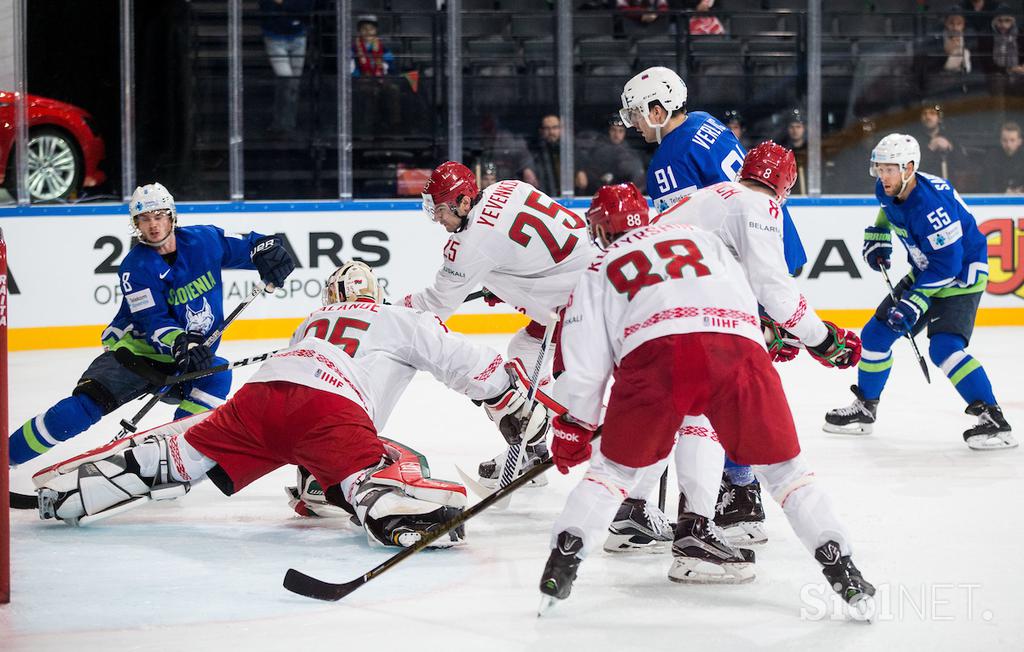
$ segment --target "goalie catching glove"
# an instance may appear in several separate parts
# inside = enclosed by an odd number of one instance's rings
[[[854,332],[839,328],[832,322],[825,321],[824,324],[828,330],[828,334],[824,341],[817,345],[806,347],[809,354],[822,365],[829,367],[848,368],[857,364],[861,357],[861,340]]]

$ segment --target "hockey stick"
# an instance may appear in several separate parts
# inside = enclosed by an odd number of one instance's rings
[[[204,342],[205,346],[212,347],[228,327],[246,307],[265,291],[265,284],[261,281],[255,285],[249,294],[228,316],[224,321],[220,329],[210,334]],[[153,407],[163,399],[172,387],[168,385],[162,387],[159,391],[155,392],[147,403],[129,420],[122,419],[120,423],[122,429],[115,438],[120,438],[132,433],[136,432],[138,423]]]
[[[529,469],[523,474],[474,505],[468,508],[464,512],[428,534],[411,547],[405,548],[361,576],[348,582],[340,583],[331,583],[312,577],[292,568],[287,571],[283,583],[284,588],[291,592],[311,598],[326,601],[338,601],[362,586],[426,547],[432,542],[456,528],[496,503],[505,499],[553,466],[553,461],[549,460]],[[601,435],[595,434],[595,440]]]
[[[133,354],[126,349],[118,349],[115,353],[115,357],[120,364],[138,375],[152,385],[158,387],[169,386],[191,381],[211,375],[264,361],[285,349],[278,349],[268,352],[236,360],[232,362],[178,375],[164,375],[157,369],[149,364],[147,359]]]
[[[667,490],[668,469],[666,467],[661,476],[659,482],[658,505],[660,511],[664,512],[666,506]]]
[[[529,414],[531,419],[539,400],[538,394],[540,377],[547,363],[551,347],[551,342],[555,328],[559,320],[558,315],[551,314],[542,339],[541,346],[532,374],[526,400],[530,403]],[[526,444],[525,433],[521,433],[519,441],[509,446],[501,472],[498,485],[498,490],[508,487],[524,462]],[[506,507],[508,503],[504,503],[501,507]]]
[[[484,297],[486,293],[482,290],[478,290],[467,295],[463,302],[463,303],[467,303]]]
[[[910,342],[926,380],[930,385],[930,375],[926,361],[922,357],[912,333],[908,331],[904,334]],[[889,277],[886,267],[879,266],[888,289],[889,295],[895,306],[898,302],[895,294],[894,287]]]

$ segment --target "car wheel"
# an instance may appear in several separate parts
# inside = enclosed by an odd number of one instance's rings
[[[28,189],[32,202],[42,202],[66,199],[77,193],[84,177],[84,165],[77,145],[67,133],[55,128],[43,127],[30,130],[28,150]]]

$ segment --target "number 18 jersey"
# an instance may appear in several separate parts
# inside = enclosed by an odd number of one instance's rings
[[[521,181],[509,180],[497,183],[484,190],[480,200],[468,215],[466,229],[450,237],[443,251],[443,260],[432,287],[405,297],[403,302],[406,307],[432,311],[445,320],[457,309],[467,295],[483,286],[509,304],[520,309],[532,319],[542,324],[551,322],[551,315],[565,304],[580,275],[594,255],[586,227],[585,219],[563,207],[531,185]]]

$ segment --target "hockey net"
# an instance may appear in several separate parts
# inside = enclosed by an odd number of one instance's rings
[[[7,255],[2,229],[0,229],[0,490],[0,494],[9,496],[8,441],[7,437],[8,409],[8,390],[7,335],[8,322]],[[10,545],[9,500],[0,504],[0,605],[10,602]]]

